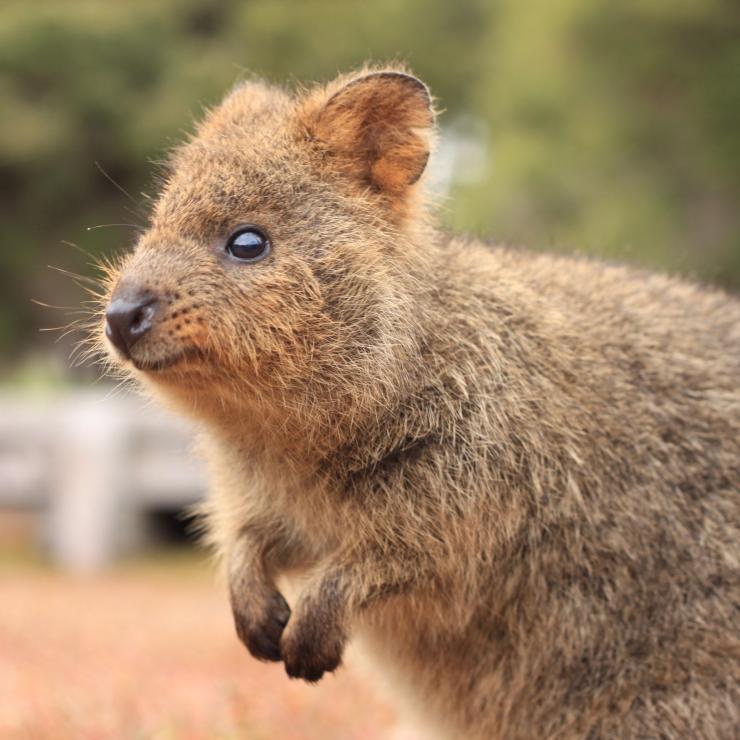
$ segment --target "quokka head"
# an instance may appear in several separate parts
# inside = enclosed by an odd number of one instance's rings
[[[241,83],[199,125],[193,137],[173,154],[169,172],[145,233],[108,276],[106,305],[99,330],[112,361],[166,393],[238,397],[288,397],[307,393],[342,398],[344,387],[390,383],[399,354],[411,342],[417,267],[429,259],[434,246],[418,236],[425,232],[424,198],[419,188],[433,142],[434,115],[431,97],[425,84],[401,69],[367,69],[324,86],[292,93],[256,82]]]

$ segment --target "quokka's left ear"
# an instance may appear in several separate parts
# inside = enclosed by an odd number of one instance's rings
[[[312,129],[312,136],[324,145],[339,167],[360,185],[395,197],[399,196],[419,179],[425,168],[431,149],[434,125],[434,114],[431,97],[426,85],[411,75],[398,71],[379,71],[368,73],[350,81],[331,95],[314,117]]]

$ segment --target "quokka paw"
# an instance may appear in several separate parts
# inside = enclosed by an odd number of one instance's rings
[[[337,626],[320,618],[315,619],[305,617],[289,625],[282,637],[280,649],[286,672],[292,678],[297,678],[316,683],[326,674],[334,671],[341,665],[345,639],[343,634]]]
[[[237,598],[232,597],[232,608],[237,634],[253,657],[261,660],[278,662],[282,659],[280,644],[282,635],[291,614],[290,608],[283,596],[276,590],[269,590],[259,596],[252,594],[241,595]]]

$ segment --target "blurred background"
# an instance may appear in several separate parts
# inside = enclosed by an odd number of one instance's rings
[[[233,637],[225,594],[189,531],[183,510],[204,493],[204,471],[190,452],[192,431],[101,377],[100,367],[74,361],[79,331],[59,329],[79,317],[87,278],[95,278],[94,259],[132,246],[155,193],[157,166],[203,112],[237,81],[253,74],[284,85],[328,79],[365,61],[404,60],[430,85],[442,108],[440,149],[432,165],[429,184],[441,198],[441,219],[449,228],[536,249],[586,253],[680,274],[738,291],[740,280],[740,11],[735,0],[459,0],[271,0],[127,0],[3,0],[0,4],[0,664],[0,737],[325,738],[410,737],[352,668],[314,689],[285,681],[279,666],[262,666],[248,659]]]

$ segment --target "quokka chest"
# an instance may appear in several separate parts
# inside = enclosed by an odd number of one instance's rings
[[[256,505],[284,532],[286,542],[296,555],[303,554],[305,561],[318,560],[344,543],[351,534],[357,519],[339,499],[335,491],[315,482],[298,476],[288,479],[279,473],[271,475],[267,472],[250,494]]]

